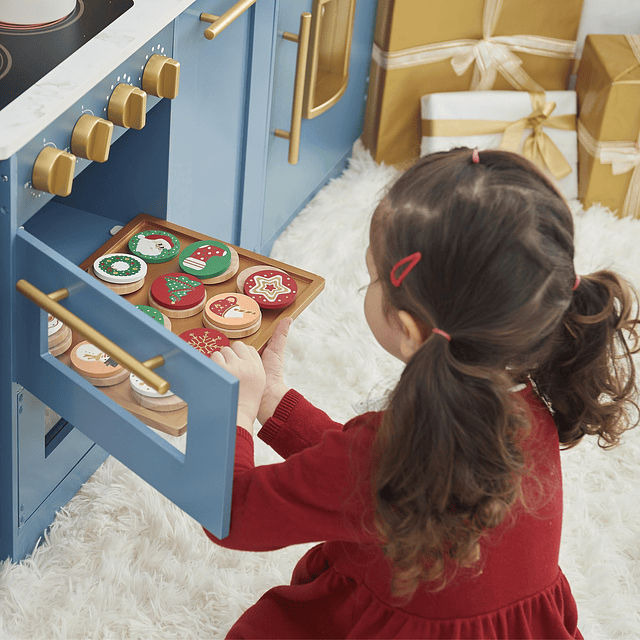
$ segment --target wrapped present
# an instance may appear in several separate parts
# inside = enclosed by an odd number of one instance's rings
[[[364,128],[362,140],[376,161],[396,165],[408,164],[418,158],[420,147],[420,97],[428,93],[492,89],[534,91],[566,89],[573,68],[576,39],[583,0],[447,0],[378,0],[378,6]]]
[[[481,91],[477,92],[451,92],[426,95],[422,97],[422,133],[421,155],[462,146],[482,150],[499,148],[520,153],[534,162],[548,175],[552,178],[567,199],[576,198],[578,193],[576,111],[576,93],[572,91],[552,91],[544,93],[535,93],[508,91]]]
[[[579,197],[586,208],[596,201],[622,216],[640,217],[640,35],[587,35],[576,83],[579,109],[578,135],[579,179]]]

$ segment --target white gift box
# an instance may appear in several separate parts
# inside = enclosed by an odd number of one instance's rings
[[[457,147],[477,148],[481,150],[500,148],[503,140],[503,132],[468,135],[474,129],[473,121],[486,121],[500,123],[514,123],[530,116],[533,111],[532,97],[528,92],[508,91],[475,91],[427,94],[421,98],[423,132],[428,131],[429,135],[422,135],[421,155],[437,151],[444,151]],[[548,91],[537,99],[544,103],[550,126],[555,116],[569,116],[563,120],[573,122],[572,129],[566,130],[544,125],[546,121],[542,119],[542,132],[548,136],[567,162],[571,173],[559,179],[553,177],[544,162],[539,166],[553,179],[566,199],[578,198],[577,171],[577,134],[574,121],[576,114],[576,93],[572,91]],[[511,149],[521,153],[525,142],[533,134],[532,126],[524,128],[517,149]],[[441,135],[443,128],[447,135]],[[456,123],[444,121],[461,121]]]

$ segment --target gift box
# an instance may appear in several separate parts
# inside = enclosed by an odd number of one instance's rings
[[[640,35],[587,35],[576,83],[579,111],[578,134],[579,182],[579,197],[585,208],[597,201],[622,216],[640,217]]]
[[[544,93],[535,93],[508,91],[480,91],[476,92],[453,92],[424,95],[421,100],[422,116],[422,135],[421,155],[463,146],[483,150],[500,148],[519,153],[536,163],[556,184],[567,200],[578,196],[576,110],[577,103],[575,91],[552,91]]]
[[[378,4],[367,102],[362,140],[376,161],[396,165],[408,164],[420,156],[420,97],[428,93],[492,89],[533,91],[566,89],[574,64],[575,43],[583,0],[447,0],[378,0]]]

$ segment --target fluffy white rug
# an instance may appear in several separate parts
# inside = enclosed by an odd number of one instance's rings
[[[294,547],[277,552],[253,554],[221,550],[208,541],[197,524],[111,457],[58,515],[42,545],[25,562],[0,564],[0,638],[86,638],[203,639],[223,637],[238,616],[270,587],[286,582],[304,547]],[[393,169],[376,165],[357,142],[348,170],[325,187],[276,242],[272,256],[326,277],[326,289],[291,328],[286,364],[287,380],[336,419],[345,420],[355,414],[352,405],[380,395],[397,376],[401,368],[376,345],[364,322],[361,288],[367,281],[364,259],[369,217],[384,185],[395,173]],[[640,429],[627,434],[623,445],[606,453],[589,441],[564,454],[565,516],[561,563],[571,583],[579,607],[581,631],[591,640],[640,637]],[[584,212],[576,202],[577,251],[576,266],[579,274],[605,267],[616,267],[640,287],[640,220],[620,220],[598,206]],[[257,463],[276,462],[278,456],[257,440]]]

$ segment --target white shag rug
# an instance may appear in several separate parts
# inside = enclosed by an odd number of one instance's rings
[[[0,639],[92,638],[201,639],[222,638],[236,619],[270,587],[289,582],[292,568],[307,547],[294,547],[270,553],[233,552],[215,547],[203,534],[199,525],[114,459],[109,458],[56,518],[43,543],[23,563],[0,563]],[[398,376],[401,367],[376,344],[364,322],[362,286],[367,284],[364,252],[368,242],[368,220],[385,184],[396,174],[392,168],[376,165],[358,141],[347,171],[326,186],[278,239],[271,256],[326,277],[326,289],[295,322],[290,332],[286,362],[286,380],[337,420],[345,421],[354,415],[354,404],[382,394]],[[565,484],[565,514],[561,561],[578,603],[580,629],[589,640],[640,639],[640,429],[629,432],[621,446],[606,453],[589,440],[562,455]],[[606,267],[616,268],[640,287],[640,220],[619,220],[600,206],[584,211],[574,202],[578,274]],[[256,462],[260,464],[278,461],[278,456],[256,439]],[[173,439],[181,449],[185,442]]]

